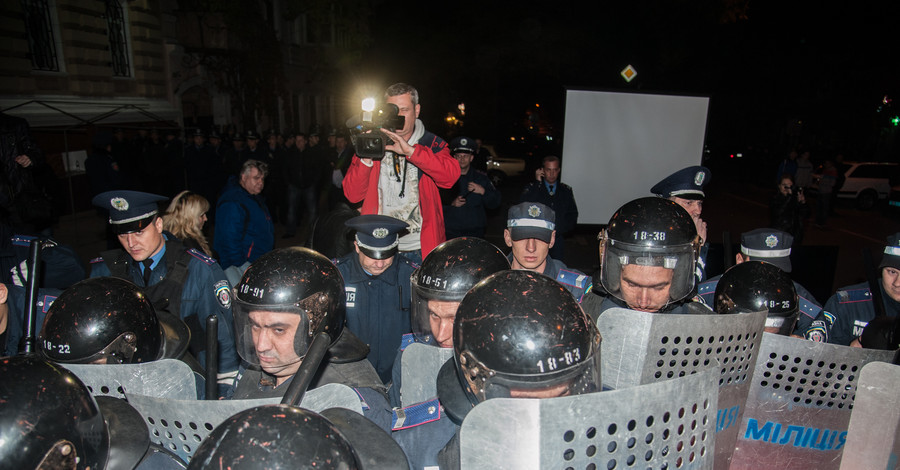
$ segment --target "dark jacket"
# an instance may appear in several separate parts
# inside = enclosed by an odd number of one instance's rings
[[[246,261],[252,262],[264,254],[272,250],[274,246],[274,226],[269,212],[262,197],[250,195],[239,183],[237,176],[231,176],[217,204],[214,240],[214,249],[220,255],[219,262],[223,269],[232,266],[240,266]]]

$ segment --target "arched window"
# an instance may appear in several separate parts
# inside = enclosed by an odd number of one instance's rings
[[[113,75],[117,77],[132,77],[130,58],[130,54],[128,44],[128,27],[126,13],[123,7],[121,0],[106,0],[106,9],[107,31],[110,46],[111,64],[113,71]]]
[[[58,25],[55,18],[52,0],[21,0],[25,29],[27,34],[30,59],[34,70],[57,72],[61,71],[61,47],[59,40]]]

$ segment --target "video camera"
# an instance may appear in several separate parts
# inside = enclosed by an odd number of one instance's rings
[[[399,109],[395,104],[385,103],[376,110],[375,100],[367,97],[362,104],[362,114],[347,119],[346,124],[350,132],[351,141],[359,158],[367,158],[379,160],[385,156],[385,146],[395,143],[380,129],[386,129],[393,132],[404,127],[406,117],[399,115]]]

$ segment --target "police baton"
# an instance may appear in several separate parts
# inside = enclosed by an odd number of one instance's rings
[[[207,317],[206,324],[206,366],[205,370],[206,380],[206,400],[217,400],[218,396],[218,384],[217,380],[218,372],[218,343],[217,339],[218,317],[214,314]]]
[[[877,317],[883,317],[886,315],[883,301],[882,291],[878,282],[878,277],[869,248],[862,248],[862,255],[865,275],[868,282],[873,301],[874,309]]]
[[[36,317],[35,312],[39,287],[39,281],[41,274],[41,252],[43,248],[56,246],[56,242],[49,240],[43,240],[36,238],[31,241],[28,260],[28,270],[26,284],[26,295],[23,331],[23,336],[19,345],[19,353],[27,355],[33,354],[34,350],[36,323]]]
[[[313,378],[318,370],[319,366],[331,344],[332,340],[329,334],[323,331],[319,331],[314,337],[306,353],[298,370],[285,393],[281,403],[292,406],[299,406],[301,400]]]

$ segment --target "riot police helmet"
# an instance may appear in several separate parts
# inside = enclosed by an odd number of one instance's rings
[[[328,334],[334,346],[344,331],[345,313],[344,286],[341,274],[331,261],[317,252],[304,247],[289,247],[274,250],[261,256],[248,267],[236,288],[233,312],[238,352],[243,360],[254,365],[261,365],[261,359],[257,353],[256,341],[279,336],[292,338],[293,350],[287,354],[291,357],[280,357],[283,366],[300,363],[315,335],[321,332]]]
[[[308,410],[286,405],[264,405],[248,409],[232,416],[215,428],[212,433],[200,444],[187,469],[202,469],[214,467],[229,468],[236,470],[249,469],[280,468],[353,469],[361,467],[356,453],[342,433],[330,422],[319,414]]]
[[[461,302],[454,323],[454,357],[440,369],[438,381],[438,395],[450,417],[460,422],[470,409],[479,403],[492,398],[548,398],[594,392],[601,390],[601,338],[597,327],[567,290],[551,278],[525,270],[507,270],[492,275],[475,286]]]
[[[694,273],[700,245],[700,240],[691,216],[675,202],[657,197],[645,197],[628,202],[613,214],[606,229],[600,232],[601,285],[609,294],[628,304],[629,308],[641,310],[656,311],[670,303],[677,302],[689,296],[696,286]],[[633,272],[637,277],[652,276],[651,287],[667,286],[668,294],[661,299],[662,305],[637,306],[634,298],[629,298],[632,286],[639,288],[647,287],[638,282],[629,282],[628,278]]]
[[[80,281],[63,292],[51,305],[45,318],[38,338],[39,348],[44,357],[52,361],[64,363],[100,363],[113,364],[150,362],[165,357],[179,358],[185,351],[189,342],[190,333],[184,322],[165,312],[157,312],[141,289],[131,282],[116,277],[99,277]]]
[[[746,261],[732,267],[722,275],[717,284],[715,292],[715,311],[719,314],[748,313],[746,312],[768,311],[765,326],[765,331],[782,335],[790,335],[800,314],[797,290],[788,274],[773,264],[761,261]]]
[[[453,316],[459,303],[470,289],[483,279],[496,272],[510,269],[510,263],[500,249],[483,239],[471,237],[461,237],[446,241],[431,251],[412,275],[412,300],[411,323],[413,332],[419,341],[429,344],[436,342],[448,348],[452,339],[451,332]],[[446,311],[436,312],[436,307]]]
[[[108,429],[98,404],[78,377],[62,367],[35,356],[14,356],[0,359],[0,400],[3,404],[0,408],[0,458],[3,468],[29,468],[103,469],[107,467],[110,444]]]

